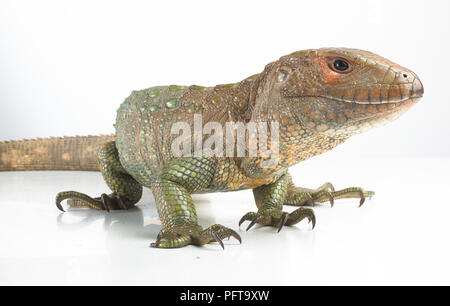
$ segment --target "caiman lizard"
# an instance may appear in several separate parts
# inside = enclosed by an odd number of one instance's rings
[[[114,135],[55,138],[0,142],[0,170],[83,170],[100,171],[112,192],[94,198],[75,191],[60,192],[56,197],[57,207],[62,210],[61,202],[65,199],[70,207],[87,207],[100,210],[118,210],[131,208],[140,200],[144,186],[152,190],[163,227],[152,246],[162,248],[182,247],[190,244],[201,245],[216,241],[223,247],[222,239],[233,237],[241,241],[239,234],[232,229],[216,224],[204,229],[199,224],[191,194],[252,189],[258,211],[245,214],[239,222],[250,221],[247,231],[255,224],[279,228],[292,225],[306,219],[315,224],[313,209],[306,207],[318,202],[331,202],[343,198],[360,198],[360,205],[374,193],[355,186],[337,191],[330,182],[315,189],[295,187],[287,168],[304,160],[330,150],[354,135],[396,119],[419,101],[424,91],[421,81],[415,73],[371,52],[341,48],[327,48],[294,52],[268,64],[262,72],[235,83],[211,87],[193,86],[159,86],[133,92],[118,108]],[[220,147],[221,141],[208,141],[218,125],[224,127],[228,122],[245,124],[254,123],[266,128],[267,133],[255,134],[246,129],[244,133],[234,130],[234,136],[245,135],[241,155],[229,155],[239,150],[236,136],[231,150]],[[184,155],[174,154],[173,143],[181,135],[173,132],[173,125],[177,122],[188,128],[194,128],[196,118],[201,118],[201,128],[213,123],[208,133],[187,134],[179,142]],[[264,142],[269,146],[257,149],[257,155],[250,155],[250,140],[256,140],[257,145]],[[198,147],[211,145],[212,155],[203,154],[192,146],[194,142]],[[283,212],[283,205],[300,206],[291,213]],[[214,140],[226,139],[224,133]]]

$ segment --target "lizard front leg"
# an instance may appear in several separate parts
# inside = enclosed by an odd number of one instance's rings
[[[374,195],[374,191],[367,191],[359,187],[351,187],[336,191],[331,183],[327,182],[321,186],[315,189],[311,189],[300,187],[296,187],[293,182],[291,175],[287,172],[288,180],[287,194],[285,198],[284,205],[301,206],[314,206],[315,203],[321,203],[330,202],[331,206],[333,206],[335,200],[345,198],[360,198],[360,206],[364,203],[366,198]]]
[[[166,165],[158,179],[151,186],[163,228],[158,235],[156,242],[151,244],[152,247],[165,248],[178,248],[191,244],[200,246],[211,242],[216,241],[224,248],[222,240],[225,238],[234,237],[241,243],[241,237],[233,230],[221,225],[216,224],[204,229],[198,224],[198,220],[194,204],[191,197],[191,193],[207,187],[210,183],[213,177],[215,169],[215,165],[213,159],[201,158],[181,158],[173,161]]]
[[[285,201],[288,189],[289,176],[286,172],[277,179],[274,183],[255,188],[253,190],[255,201],[258,208],[258,212],[250,212],[244,215],[239,222],[239,226],[245,221],[251,221],[247,228],[247,231],[257,223],[264,226],[271,226],[278,227],[278,232],[282,229],[284,225],[292,225],[297,223],[306,218],[311,222],[314,229],[315,221],[315,217],[312,209],[302,207],[296,210],[291,213],[283,212],[282,208]]]

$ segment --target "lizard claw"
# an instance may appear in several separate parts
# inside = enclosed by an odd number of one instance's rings
[[[286,224],[287,225],[293,225],[298,223],[304,219],[307,218],[309,222],[307,223],[312,223],[312,229],[314,229],[316,223],[316,219],[313,210],[308,208],[301,207],[289,214],[289,218]]]
[[[132,205],[129,200],[126,199],[121,196],[114,194],[112,194],[108,195],[103,193],[98,199],[101,203],[103,210],[107,210],[105,211],[109,212],[112,210],[128,210],[131,205],[132,207]]]
[[[312,223],[312,229],[313,229],[315,228],[316,220],[314,213],[311,217],[308,217],[309,222],[307,223]]]
[[[104,210],[107,210],[105,211],[110,212],[109,205],[111,201],[110,197],[106,194],[104,192],[101,196],[101,200]]]
[[[124,202],[124,201],[121,196],[118,196],[117,199],[118,204],[120,208],[124,210],[128,210],[129,208]]]
[[[250,212],[244,215],[240,220],[239,225],[241,225],[245,220],[251,221],[246,230],[247,231],[253,227],[257,223],[263,226],[270,226],[277,227],[279,233],[285,225],[290,226],[298,223],[304,219],[308,219],[309,223],[312,223],[312,229],[314,229],[316,222],[316,220],[313,209],[301,207],[290,213],[284,212],[280,210],[272,208],[268,209],[259,210],[258,212]]]
[[[359,208],[363,205],[366,199],[367,198],[371,198],[375,193],[372,191],[367,191],[360,187],[351,187],[336,191],[334,187],[331,183],[327,182],[318,188],[313,190],[305,188],[296,187],[292,190],[289,198],[285,201],[284,205],[302,206],[306,205],[310,206],[314,206],[315,203],[321,203],[330,202],[332,208],[334,206],[335,200],[339,199],[350,198],[360,198]]]
[[[256,213],[252,212],[248,212],[250,213],[245,214],[240,220],[238,225],[241,226],[243,222],[248,221],[246,220],[250,221],[254,219],[256,215]]]
[[[246,231],[247,231],[252,228],[255,224],[263,218],[263,216],[257,215],[251,222],[247,228]]]
[[[359,206],[360,207],[364,204],[365,200],[365,196],[363,191],[361,191],[363,190],[359,191],[361,199],[360,197],[360,201]]]
[[[202,229],[198,224],[187,224],[185,225],[167,229],[163,228],[158,235],[155,242],[150,244],[151,247],[162,248],[177,248],[189,245],[196,245],[200,246],[216,241],[224,249],[223,239],[233,237],[241,243],[243,242],[239,234],[233,230],[219,224],[212,225],[206,229]]]
[[[247,231],[251,229],[257,223],[263,226],[273,226],[278,228],[279,233],[284,226],[285,225],[289,225],[290,214],[284,212],[277,208],[264,208],[266,209],[261,209],[257,212],[250,212],[244,215],[239,222],[239,226],[245,221],[251,221],[246,230]]]
[[[215,239],[214,240],[218,242],[224,251],[224,245],[222,241],[218,235],[214,232],[211,232],[211,236]]]
[[[331,193],[331,192],[328,191],[327,193],[328,197],[331,207],[335,206],[334,205],[334,199]]]
[[[242,240],[239,234],[235,231],[231,229],[229,229],[229,232],[230,236],[227,238],[229,239],[231,235],[232,238],[233,237],[237,240],[238,240],[240,244],[242,244]]]
[[[63,212],[65,212],[64,208],[62,207],[61,203],[63,199],[59,196],[61,195],[59,193],[56,198],[56,205],[59,210]]]
[[[234,237],[241,245],[242,241],[242,240],[239,234],[233,230],[231,229],[218,224],[214,225],[213,225],[206,229],[201,232],[199,236],[199,240],[198,240],[200,245],[210,242],[212,236],[213,240],[211,241],[215,241],[218,242],[221,246],[223,250],[224,248],[224,244],[222,240],[226,238]]]
[[[278,234],[286,223],[289,218],[289,214],[287,213],[283,213],[283,215],[280,221],[280,226],[279,224],[278,231],[277,230]]]

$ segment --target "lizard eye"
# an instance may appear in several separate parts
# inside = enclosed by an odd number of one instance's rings
[[[332,67],[329,67],[333,70],[340,73],[349,72],[350,68],[350,64],[346,61],[343,59],[337,59],[332,63]]]
[[[282,81],[286,80],[287,77],[289,73],[285,70],[283,69],[279,71],[278,76],[277,78],[278,82],[284,82]]]

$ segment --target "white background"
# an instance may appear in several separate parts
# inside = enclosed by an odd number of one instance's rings
[[[69,212],[63,217],[92,219],[94,224],[76,227],[69,233],[57,225],[61,217],[52,204],[55,193],[63,189],[74,189],[95,194],[106,191],[99,174],[66,172],[0,173],[0,243],[0,282],[102,283],[107,282],[184,284],[217,283],[250,284],[262,283],[285,284],[450,284],[449,250],[448,246],[450,202],[446,199],[450,166],[449,118],[450,114],[450,20],[449,1],[176,1],[16,1],[1,0],[0,5],[0,140],[53,136],[112,133],[116,108],[131,91],[157,85],[180,84],[211,85],[234,82],[261,71],[267,63],[296,50],[334,46],[366,49],[386,57],[416,72],[424,83],[425,95],[421,102],[396,122],[354,137],[338,148],[293,168],[295,182],[311,188],[331,179],[339,189],[348,185],[360,185],[376,191],[376,197],[359,210],[351,199],[335,209],[317,208],[318,226],[312,233],[305,223],[276,235],[266,228],[242,234],[245,242],[240,247],[229,243],[225,252],[216,252],[217,244],[202,248],[189,247],[171,252],[146,248],[158,232],[154,203],[151,196],[145,198],[139,209],[128,215],[124,212],[113,214],[124,226],[117,232],[101,225],[110,217],[101,212],[92,216],[85,212]],[[254,208],[250,192],[199,196],[199,214],[204,226],[217,222],[236,228],[241,215]],[[133,215],[144,215],[142,226],[135,226]],[[266,272],[268,259],[276,263]],[[259,260],[263,261],[263,270],[259,270]]]

